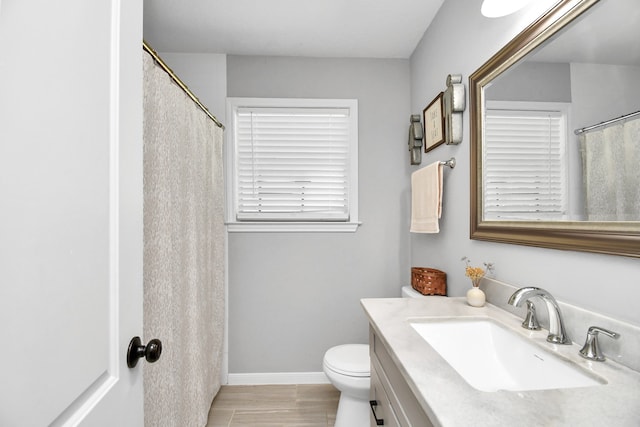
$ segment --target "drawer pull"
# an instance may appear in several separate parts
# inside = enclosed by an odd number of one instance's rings
[[[378,404],[376,400],[370,400],[370,404],[374,419],[375,419],[376,423],[376,425],[380,425],[378,426],[384,425],[384,420],[377,417],[375,410],[375,408]]]

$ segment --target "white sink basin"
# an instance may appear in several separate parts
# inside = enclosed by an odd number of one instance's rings
[[[601,385],[605,382],[574,364],[555,355],[490,319],[457,319],[413,321],[411,325],[471,386],[479,390],[489,392],[501,390],[519,391],[582,387]]]

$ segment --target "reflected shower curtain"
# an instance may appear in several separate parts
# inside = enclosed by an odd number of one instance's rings
[[[623,122],[619,122],[607,127],[580,134],[583,170],[583,182],[585,194],[586,216],[589,221],[640,221],[640,118]]]
[[[144,342],[157,337],[164,343],[162,357],[154,364],[144,363],[145,426],[204,426],[212,400],[219,389],[223,339],[224,305],[224,239],[222,169],[222,132],[144,51]]]

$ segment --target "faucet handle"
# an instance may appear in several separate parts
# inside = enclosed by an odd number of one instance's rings
[[[595,326],[591,326],[588,331],[585,343],[583,347],[579,352],[582,357],[592,360],[599,361],[604,361],[605,358],[600,349],[598,343],[598,334],[601,333],[611,338],[616,339],[620,337],[618,333],[599,327]]]
[[[529,330],[539,330],[540,326],[536,316],[536,311],[535,306],[530,300],[526,300],[527,309],[527,313],[525,318],[522,324],[522,327]]]

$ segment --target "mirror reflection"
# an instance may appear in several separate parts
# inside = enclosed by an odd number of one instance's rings
[[[537,48],[483,87],[484,100],[482,146],[480,174],[482,221],[540,222],[549,221],[640,222],[640,41],[640,10],[636,0],[600,1],[551,40]]]

